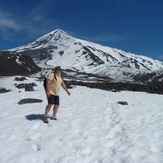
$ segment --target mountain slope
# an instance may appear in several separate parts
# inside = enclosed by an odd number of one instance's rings
[[[75,38],[69,35],[65,32],[61,30],[55,30],[39,38],[35,42],[13,49],[9,50],[14,51],[24,53],[24,52],[32,57],[39,66],[43,67],[59,65],[63,67],[61,68],[68,69],[77,70],[83,72],[91,73],[99,75],[111,77],[115,79],[120,81],[127,80],[133,80],[133,77],[139,74],[150,73],[157,71],[163,70],[163,63],[157,60],[152,59],[148,57],[137,55],[117,49],[109,47],[104,46],[83,40]]]
[[[38,72],[41,71],[41,68],[36,65],[33,61],[32,58],[26,55],[22,55],[18,54],[16,55],[15,53],[9,52],[0,52],[0,76],[5,76],[22,75],[30,75]]]

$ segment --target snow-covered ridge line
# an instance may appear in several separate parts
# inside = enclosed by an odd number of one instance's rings
[[[133,80],[134,76],[141,75],[145,73],[153,73],[154,71],[158,71],[163,70],[163,62],[161,62],[145,56],[133,54],[129,52],[126,52],[122,50],[100,45],[89,41],[79,39],[71,36],[62,30],[57,29],[39,38],[35,41],[27,45],[26,45],[9,50],[19,52],[25,52],[35,59],[36,63],[40,66],[44,67],[58,65],[62,66],[65,69],[74,69],[78,70],[82,72],[97,74],[110,77],[116,80]]]

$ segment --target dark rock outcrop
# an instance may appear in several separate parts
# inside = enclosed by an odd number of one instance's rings
[[[37,86],[37,84],[35,83],[22,83],[20,84],[16,84],[15,86],[19,89],[25,88],[27,90],[25,91],[30,90],[32,89],[33,91],[33,86]]]
[[[40,99],[35,99],[31,98],[25,98],[27,99],[22,99],[17,103],[21,105],[21,104],[34,103],[41,103],[43,101]]]
[[[66,82],[70,85],[75,85],[86,86],[91,88],[95,88],[105,90],[109,90],[114,92],[121,91],[128,91],[145,92],[152,93],[163,94],[163,84],[158,82],[156,83],[137,84],[131,83],[110,83],[106,82],[100,83],[93,83],[93,82],[91,83],[79,81],[68,81]]]
[[[15,77],[15,81],[22,81],[27,80],[26,77]]]
[[[32,83],[28,84],[25,86],[25,91],[33,91],[34,90],[33,87]]]
[[[0,93],[4,93],[9,92],[11,91],[5,88],[0,88]]]
[[[128,105],[127,101],[119,101],[116,103],[123,105]]]
[[[41,71],[41,68],[36,65],[31,57],[27,55],[19,53],[19,54],[13,52],[5,51],[1,51],[0,54],[0,76],[9,76],[20,75],[27,76],[38,72]]]

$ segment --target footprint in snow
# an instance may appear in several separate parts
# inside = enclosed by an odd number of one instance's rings
[[[33,124],[32,128],[33,130],[37,129],[40,125],[40,122],[37,122]]]
[[[32,150],[36,151],[40,151],[41,149],[41,145],[39,144],[32,144]]]

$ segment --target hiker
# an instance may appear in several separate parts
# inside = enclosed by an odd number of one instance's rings
[[[58,66],[54,68],[54,72],[50,73],[46,81],[46,94],[48,102],[47,106],[45,107],[45,111],[43,119],[42,119],[44,123],[48,123],[48,114],[52,106],[53,106],[53,114],[51,118],[53,120],[57,120],[56,116],[59,106],[60,102],[59,104],[59,95],[60,87],[62,86],[65,91],[66,91],[69,96],[70,94],[70,93],[65,84],[61,76],[61,68],[62,67]]]

